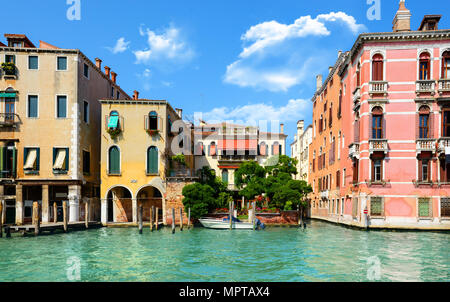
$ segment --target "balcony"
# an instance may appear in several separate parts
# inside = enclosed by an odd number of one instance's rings
[[[439,94],[443,94],[445,92],[450,92],[450,79],[442,79],[438,81],[439,85],[438,88]]]
[[[4,62],[6,63],[2,63],[1,67],[3,75],[3,78],[8,79],[17,79],[17,69],[14,63],[12,62]]]
[[[384,81],[372,81],[370,82],[369,83],[369,92],[370,96],[377,94],[381,94],[385,96],[387,95],[388,89],[388,82]]]
[[[450,137],[445,137],[440,139],[439,138],[438,145],[438,153],[443,154],[441,153],[445,153],[445,149],[446,147],[450,147]]]
[[[320,192],[320,197],[323,199],[328,199],[329,197],[329,191],[327,190]]]
[[[349,157],[351,158],[355,158],[359,159],[360,149],[360,144],[358,143],[351,143],[349,147]]]
[[[416,82],[416,95],[418,95],[418,97],[421,93],[425,93],[433,95],[435,94],[436,82],[433,80],[419,80],[417,81]]]
[[[388,149],[388,140],[386,139],[370,139],[369,142],[369,150],[370,154],[374,153],[375,152],[380,152],[387,153]]]
[[[222,162],[227,162],[229,163],[234,162],[240,162],[247,161],[256,160],[256,155],[220,155],[219,157],[219,161]]]
[[[18,115],[14,113],[0,113],[0,127],[16,127],[20,120]]]
[[[417,139],[416,142],[416,149],[417,153],[426,152],[431,151],[429,152],[434,152],[436,148],[436,140],[434,139]]]
[[[354,103],[358,103],[360,101],[361,97],[361,91],[360,87],[356,87],[356,88],[353,93],[353,101]]]

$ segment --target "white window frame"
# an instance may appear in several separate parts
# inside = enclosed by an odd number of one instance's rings
[[[39,56],[37,55],[28,55],[27,58],[27,70],[30,71],[39,71],[40,64],[39,63]],[[37,69],[30,69],[30,57],[36,57],[37,59]]]
[[[55,70],[59,72],[63,72],[68,71],[69,67],[68,65],[69,59],[68,61],[68,56],[56,56],[55,60],[56,66],[55,65]],[[66,58],[66,69],[58,69],[58,58]]]

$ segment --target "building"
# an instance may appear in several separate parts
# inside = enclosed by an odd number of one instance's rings
[[[310,165],[309,182],[314,190],[310,195],[311,207],[311,216],[327,216],[333,213],[335,207],[339,207],[340,195],[340,185],[341,177],[340,173],[342,113],[341,82],[338,73],[339,69],[345,61],[347,54],[343,53],[339,51],[337,60],[333,66],[329,68],[329,73],[325,81],[322,84],[322,75],[316,77],[317,91],[312,99],[313,105],[313,128],[312,140],[309,151]]]
[[[181,179],[192,180],[194,165],[191,143],[191,128],[182,121],[182,109],[173,109],[166,100],[157,100],[139,99],[139,95],[136,90],[133,99],[128,100],[106,99],[100,100],[103,123],[101,130],[101,218],[102,223],[137,223],[137,210],[139,205],[143,205],[144,213],[144,220],[150,221],[150,210],[152,206],[159,208],[159,216],[166,223],[167,196],[175,194],[168,189],[170,177],[174,181]],[[186,154],[185,165],[173,161],[172,156],[182,153]],[[178,188],[175,197],[181,196],[182,183]],[[177,207],[182,207],[180,199]]]
[[[340,203],[337,208],[331,204],[327,212],[317,212],[315,216],[342,223],[363,227],[435,229],[450,229],[450,160],[450,121],[450,30],[438,29],[440,15],[426,15],[417,30],[411,30],[410,22],[411,14],[404,1],[400,1],[400,6],[393,23],[393,32],[360,34],[339,71],[342,83],[342,135]]]
[[[100,149],[101,109],[97,99],[108,97],[126,100],[129,96],[116,84],[117,74],[105,66],[105,73],[101,69],[101,60],[96,58],[96,63],[91,62],[82,52],[76,49],[62,49],[41,41],[38,48],[24,35],[14,34],[5,34],[7,45],[0,45],[0,61],[3,62],[0,78],[0,197],[6,204],[6,222],[21,224],[32,222],[32,201],[38,201],[42,207],[42,223],[52,222],[56,214],[58,220],[62,221],[62,201],[69,201],[69,221],[78,221],[84,213],[84,202],[90,202],[93,216],[99,214],[100,172],[98,163],[100,159]],[[56,201],[58,208],[57,213],[53,213],[53,205]]]
[[[286,140],[287,136],[284,132],[284,125],[280,124],[280,133],[276,133],[260,131],[259,127],[233,124],[228,123],[212,124],[208,124],[203,121],[200,125],[195,127],[194,134],[195,148],[194,146],[195,166],[197,171],[205,166],[213,169],[222,180],[228,183],[229,189],[233,190],[236,189],[234,183],[234,171],[239,168],[241,163],[253,160],[264,166],[269,158],[273,156],[282,155],[286,155]]]
[[[303,180],[307,182],[309,181],[309,147],[312,142],[312,131],[313,133],[312,125],[309,125],[305,131],[304,126],[304,121],[302,120],[297,122],[297,134],[295,135],[293,143],[291,143],[291,157],[297,159],[297,168],[298,174],[293,177],[297,180]]]

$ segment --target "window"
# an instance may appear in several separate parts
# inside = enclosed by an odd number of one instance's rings
[[[120,99],[120,93],[118,90],[116,94],[116,99]]]
[[[441,198],[441,202],[440,209],[441,209],[440,214],[441,217],[450,218],[450,198],[446,197],[448,198]]]
[[[373,56],[372,61],[372,81],[383,81],[383,57],[381,54],[377,54]]]
[[[228,183],[229,181],[229,174],[227,169],[223,169],[225,170],[222,170],[222,180],[224,183]]]
[[[69,149],[67,148],[53,148],[53,172],[56,173],[67,173],[68,169],[69,158]]]
[[[375,139],[382,139],[384,135],[383,134],[383,112],[381,108],[379,107],[375,107],[372,111],[372,138]]]
[[[157,147],[153,146],[152,146],[148,148],[147,153],[147,174],[158,174],[159,169],[158,168],[158,151]]]
[[[25,172],[25,174],[34,172],[38,172],[40,168],[40,148],[26,148],[28,147],[24,148],[24,166],[23,168]]]
[[[430,138],[430,111],[428,107],[426,106],[422,106],[419,110],[419,138],[423,139],[428,138]]]
[[[418,168],[419,174],[419,181],[423,182],[427,182],[430,181],[431,175],[430,170],[431,172],[431,162],[430,158],[424,158],[419,158],[418,160],[419,170]]]
[[[117,129],[120,127],[119,120],[119,113],[116,111],[111,111],[109,117],[107,127],[109,129]]]
[[[16,101],[15,98],[5,98],[5,122],[13,123],[15,119],[15,105]]]
[[[353,184],[357,184],[359,180],[359,161],[358,159],[354,159],[352,164],[353,166]]]
[[[111,88],[111,98],[114,98],[114,94],[115,90],[113,86]]]
[[[87,78],[89,78],[89,66],[86,64],[84,64],[83,71],[84,76]]]
[[[430,54],[426,52],[425,52],[420,55],[419,64],[419,80],[430,80],[430,69],[431,65],[430,60]]]
[[[208,152],[209,154],[207,155],[211,156],[215,156],[217,155],[217,151],[215,142],[212,142],[209,147],[209,152]]]
[[[375,158],[373,159],[372,160],[372,181],[375,182],[381,182],[382,180],[383,170],[383,159],[379,158]]]
[[[281,145],[277,142],[275,142],[272,146],[272,155],[281,155],[282,151],[282,149]]]
[[[108,163],[109,169],[108,173],[111,175],[119,175],[120,173],[120,152],[118,147],[117,146],[113,146],[109,149],[108,156],[109,154]]]
[[[22,42],[18,42],[14,41],[15,42],[11,42],[10,45],[12,47],[22,47]]]
[[[38,56],[29,56],[28,59],[28,69],[33,70],[37,70],[38,68]]]
[[[358,65],[356,73],[356,88],[360,88],[361,84],[360,68],[360,63],[358,63]]]
[[[195,153],[195,155],[198,155],[205,156],[204,146],[202,142],[200,142],[196,144]]]
[[[59,71],[63,71],[67,70],[67,57],[57,57],[57,70]]]
[[[450,51],[447,51],[443,53],[442,64],[442,78],[445,79],[449,79],[450,77]]]
[[[448,110],[443,110],[443,136],[446,137],[450,137],[450,109],[446,109]]]
[[[149,113],[149,130],[158,130],[158,116],[156,112],[154,111],[153,111]]]
[[[450,163],[447,163],[445,157],[441,158],[440,159],[440,181],[443,183],[449,183],[450,181]]]
[[[90,152],[83,150],[83,172],[85,175],[89,175],[90,173]]]
[[[171,117],[169,114],[167,117],[168,126],[167,124],[168,128],[168,132],[171,133],[172,133],[172,124]]]
[[[30,95],[28,96],[27,113],[27,117],[30,118],[37,118],[38,116],[38,96],[34,95]]]
[[[371,197],[370,200],[370,215],[375,217],[379,216],[380,217],[384,216],[384,207],[383,198],[381,197]]]
[[[89,123],[89,103],[86,101],[84,101],[83,104],[83,119],[85,123]]]
[[[66,118],[67,116],[67,97],[65,96],[57,96],[57,102],[56,107],[57,113],[57,118]]]
[[[425,218],[432,217],[432,213],[431,200],[430,198],[419,198],[418,201],[418,217]]]
[[[15,55],[5,55],[5,63],[14,63],[15,65]]]

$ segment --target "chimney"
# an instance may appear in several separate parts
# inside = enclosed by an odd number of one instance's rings
[[[399,8],[394,18],[393,23],[393,30],[394,32],[407,31],[411,31],[410,21],[411,17],[411,15],[410,11],[406,8],[405,4],[405,0],[400,0],[399,7]]]
[[[283,134],[284,134],[284,125],[282,122],[280,125],[280,133]]]
[[[318,92],[321,88],[323,83],[322,81],[323,79],[322,75],[317,75],[316,78],[316,82],[317,90]]]
[[[329,74],[331,74],[333,67],[334,66],[330,66],[329,69]]]
[[[138,100],[139,98],[139,92],[135,90],[134,93],[133,98],[134,100]]]
[[[110,79],[110,67],[106,66],[104,67],[105,71],[105,75],[109,78],[107,79]]]
[[[179,108],[175,108],[175,110],[177,114],[180,118],[181,120],[182,118],[182,116],[183,110]]]
[[[97,68],[101,70],[101,68],[102,60],[98,58],[95,58]]]
[[[338,53],[338,58],[341,56],[342,52],[342,50],[339,50]]]
[[[116,83],[117,73],[113,72],[111,72],[111,75],[113,83]]]
[[[304,120],[301,120],[297,122],[297,132],[299,138],[303,133],[304,131]]]

